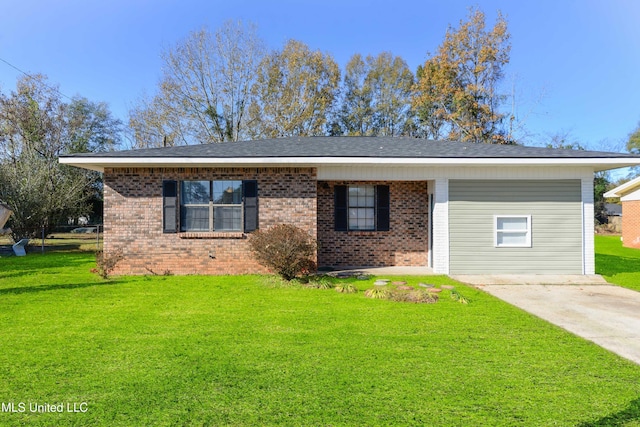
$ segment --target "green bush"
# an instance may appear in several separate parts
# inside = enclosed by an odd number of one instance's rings
[[[316,241],[305,231],[291,224],[280,224],[265,230],[258,230],[251,235],[249,242],[254,257],[258,263],[268,268],[288,281],[299,275],[308,274],[317,270],[314,260],[316,252]]]

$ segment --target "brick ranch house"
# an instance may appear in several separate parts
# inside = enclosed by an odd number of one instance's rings
[[[135,274],[170,271],[176,274],[239,274],[265,271],[252,258],[248,248],[248,238],[255,229],[266,229],[279,223],[291,223],[308,231],[318,242],[317,262],[320,267],[387,266],[427,266],[442,274],[541,273],[594,274],[593,172],[640,164],[640,157],[625,154],[526,147],[473,144],[397,137],[296,137],[241,142],[158,148],[61,156],[59,162],[104,173],[104,250],[107,255],[121,251],[124,259],[118,264],[117,274]]]
[[[607,198],[620,198],[622,207],[622,238],[623,246],[634,248],[640,248],[640,176],[615,188],[603,195]]]

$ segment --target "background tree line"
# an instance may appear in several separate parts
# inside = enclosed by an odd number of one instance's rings
[[[163,73],[155,95],[140,100],[130,112],[129,123],[135,147],[208,143],[278,137],[332,135],[407,136],[488,143],[512,144],[517,141],[510,131],[508,115],[500,109],[506,97],[499,91],[505,68],[509,61],[510,43],[506,20],[499,14],[494,26],[487,30],[484,15],[480,10],[471,10],[467,21],[461,21],[458,28],[449,27],[441,46],[413,73],[403,59],[388,52],[365,56],[354,53],[342,71],[330,53],[312,49],[301,41],[289,40],[280,49],[268,50],[253,26],[229,21],[213,33],[203,30],[198,31],[162,54]]]
[[[132,148],[223,142],[276,137],[328,135],[405,136],[484,143],[511,144],[521,142],[513,130],[515,118],[503,110],[506,97],[500,89],[510,52],[510,37],[505,18],[499,14],[493,27],[487,29],[484,13],[473,8],[458,27],[449,27],[442,43],[414,73],[403,59],[389,52],[365,56],[354,53],[342,71],[330,53],[314,50],[301,41],[290,40],[278,49],[268,50],[252,25],[228,22],[213,33],[203,30],[194,32],[174,47],[162,53],[163,74],[155,94],[139,100],[129,113],[128,126],[113,116],[105,103],[93,102],[81,97],[67,98],[42,75],[26,75],[17,82],[15,91],[0,94],[0,199],[15,211],[10,221],[13,238],[34,237],[43,227],[47,233],[55,225],[83,215],[101,216],[102,184],[100,174],[58,164],[58,156],[67,153],[108,151],[119,148],[126,134]],[[629,137],[627,149],[635,154],[640,150],[640,125]],[[551,138],[550,147],[580,149],[580,143],[566,143],[566,138]],[[604,174],[596,183],[600,197],[608,183]]]

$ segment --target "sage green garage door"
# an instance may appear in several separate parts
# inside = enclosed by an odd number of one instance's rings
[[[533,274],[582,274],[582,208],[580,180],[449,180],[450,273],[455,274]],[[530,218],[530,247],[496,247],[496,216],[510,218]],[[508,228],[501,219],[499,227]],[[513,239],[520,239],[516,232]]]

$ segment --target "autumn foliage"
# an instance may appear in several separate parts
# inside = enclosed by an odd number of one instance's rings
[[[506,19],[500,14],[492,30],[485,30],[485,14],[478,10],[471,10],[468,22],[461,21],[458,29],[449,28],[444,41],[435,55],[429,58],[417,73],[418,80],[415,90],[413,105],[423,124],[427,127],[428,135],[436,139],[445,138],[458,141],[493,143],[511,143],[510,134],[503,129],[504,114],[498,109],[505,97],[500,94],[498,86],[503,77],[503,68],[509,61],[510,45]]]

